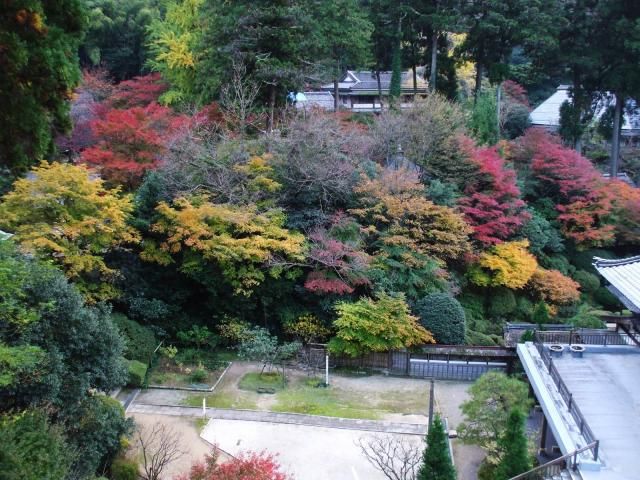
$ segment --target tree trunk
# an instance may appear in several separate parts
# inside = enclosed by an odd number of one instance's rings
[[[474,104],[477,103],[478,98],[480,93],[482,80],[483,70],[483,66],[480,62],[476,62],[476,73],[474,93]]]
[[[582,138],[577,138],[575,141],[574,145],[574,149],[581,155],[582,155]]]
[[[500,121],[501,107],[501,83],[498,83],[496,91],[496,101],[497,105],[496,112],[496,120],[497,132],[498,140],[500,139],[501,129]]]
[[[413,80],[413,85],[414,101],[416,100],[417,94],[417,74],[415,62],[414,61],[412,66]]]
[[[380,76],[380,72],[378,69],[376,72],[377,84],[378,92],[378,96],[380,104],[380,110],[381,114],[383,112],[382,93]]]
[[[339,104],[339,79],[335,77],[334,82],[334,112],[336,113],[338,112]]]
[[[274,126],[275,103],[276,101],[276,86],[273,84],[271,84],[270,87],[269,113],[269,120],[268,131],[272,133]]]
[[[437,67],[437,58],[438,36],[438,32],[434,30],[432,34],[432,45],[430,75],[429,85],[431,93],[436,91]]]
[[[612,138],[611,157],[611,163],[610,174],[612,180],[617,178],[619,164],[620,142],[620,137],[622,121],[624,97],[616,92],[615,97],[615,102],[614,121]]]

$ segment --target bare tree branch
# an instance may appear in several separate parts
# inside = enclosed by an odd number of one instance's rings
[[[144,472],[139,476],[143,480],[159,480],[162,473],[167,465],[181,457],[186,453],[179,448],[179,435],[174,430],[162,423],[156,422],[150,427],[140,427],[137,432],[136,441],[142,455]]]
[[[378,436],[361,437],[356,443],[365,457],[373,466],[384,474],[387,479],[392,480],[415,480],[421,462],[422,456],[421,448],[417,445],[411,443],[407,440],[397,438],[391,435],[376,435]]]

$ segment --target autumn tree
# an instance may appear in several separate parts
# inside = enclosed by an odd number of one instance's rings
[[[103,257],[106,252],[138,241],[138,233],[126,223],[133,208],[129,197],[121,196],[118,189],[107,189],[101,179],[85,167],[67,164],[42,162],[39,166],[33,168],[29,177],[16,181],[11,192],[6,195],[0,205],[0,227],[15,233],[15,239],[25,250],[51,260],[61,266],[71,280],[75,282],[89,300],[96,301],[111,298],[116,294],[113,284],[117,272],[107,266]]]
[[[355,302],[338,302],[335,307],[338,317],[334,322],[334,326],[337,332],[335,337],[331,339],[328,345],[329,350],[335,353],[344,353],[351,356],[356,356],[371,352],[381,352],[434,342],[432,335],[418,323],[418,318],[410,314],[409,309],[402,294],[391,296],[381,292],[376,299],[364,297]]]
[[[69,103],[72,93],[81,78],[77,54],[84,27],[85,12],[83,2],[79,0],[66,0],[54,2],[37,0],[22,0],[3,3],[0,9],[0,92],[0,165],[6,166],[15,174],[22,173],[54,151],[53,132],[70,130]]]
[[[130,188],[137,185],[146,171],[157,168],[170,135],[175,133],[185,121],[184,117],[174,116],[168,108],[152,103],[145,107],[133,107],[125,110],[115,109],[108,110],[105,115],[92,121],[91,126],[96,144],[84,150],[81,155],[81,161],[98,169],[104,179],[117,184],[121,184]]]
[[[352,208],[349,212],[359,219],[365,230],[377,243],[404,246],[444,262],[457,258],[469,250],[468,234],[470,230],[461,215],[451,208],[437,205],[425,198],[424,188],[418,180],[417,175],[407,170],[385,170],[380,172],[376,178],[365,177],[355,190],[359,197],[360,208]]]
[[[161,103],[168,105],[189,103],[196,99],[195,81],[197,58],[196,47],[200,39],[201,25],[202,21],[201,10],[205,0],[170,0],[165,2],[163,16],[151,22],[148,31],[149,58],[148,63],[152,70],[161,73],[162,77],[169,83],[170,87],[160,98]]]
[[[303,259],[303,236],[283,228],[285,218],[282,211],[275,209],[260,213],[252,206],[237,207],[229,204],[215,204],[201,196],[190,198],[178,198],[170,205],[162,201],[156,209],[159,219],[150,229],[163,238],[158,242],[151,238],[144,241],[143,259],[165,265],[178,261],[181,271],[198,279],[198,274],[212,267],[217,268],[225,280],[239,293],[249,295],[254,288],[265,280],[267,274],[273,278],[296,272],[285,268],[289,265],[300,263]]]
[[[142,456],[142,465],[143,473],[139,476],[143,480],[159,480],[164,471],[169,464],[177,460],[185,454],[180,448],[180,438],[176,432],[166,425],[160,422],[157,422],[152,425],[147,427],[140,426],[136,433],[135,442]]]
[[[529,213],[524,210],[525,204],[520,198],[520,191],[516,184],[516,176],[515,171],[505,166],[503,161],[495,148],[485,148],[481,149],[473,148],[471,152],[471,160],[477,169],[476,175],[468,182],[464,192],[465,196],[460,199],[459,204],[469,224],[473,226],[475,239],[483,245],[492,245],[511,238],[521,227],[529,217]]]
[[[305,288],[318,293],[335,293],[339,294],[352,293],[357,286],[370,284],[366,272],[370,259],[362,249],[363,243],[360,236],[359,225],[352,219],[342,214],[336,214],[328,228],[318,228],[311,232],[308,237],[310,245],[306,258],[311,262],[314,268],[308,275],[305,284]]]
[[[398,438],[392,435],[379,435],[377,436],[361,437],[356,443],[363,455],[375,469],[379,470],[388,480],[415,480],[417,471],[421,460],[420,447],[406,439],[402,438]]]
[[[520,241],[506,242],[496,245],[489,250],[481,254],[478,261],[468,270],[468,276],[473,283],[480,286],[503,286],[513,289],[523,288],[530,280],[538,267],[536,259],[527,249],[529,241]]]
[[[580,286],[577,282],[561,273],[557,270],[547,270],[539,267],[533,274],[529,282],[529,284],[544,303],[555,305],[564,305],[577,302],[580,298]]]
[[[605,187],[605,180],[589,161],[573,150],[564,147],[547,135],[532,134],[536,140],[532,147],[531,173],[536,182],[535,193],[538,198],[552,198],[558,212],[557,219],[560,223],[563,234],[584,248],[611,244],[615,237],[615,226],[610,222],[612,211],[612,192]]]
[[[205,457],[204,461],[192,465],[190,472],[178,477],[178,480],[242,480],[246,479],[259,480],[292,480],[289,476],[281,471],[281,468],[277,461],[275,456],[267,453],[242,453],[223,462],[219,462],[219,455],[218,450],[215,446],[213,452]]]
[[[168,87],[167,83],[159,73],[152,73],[144,75],[137,76],[121,82],[116,85],[112,96],[105,98],[107,107],[112,108],[126,109],[136,107],[146,107],[152,103],[158,103],[160,97],[167,91]]]

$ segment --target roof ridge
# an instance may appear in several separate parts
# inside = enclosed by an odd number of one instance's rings
[[[626,265],[628,264],[640,262],[640,254],[635,256],[629,257],[622,259],[606,259],[599,257],[593,257],[594,262],[592,264],[593,266],[598,267],[608,267]]]

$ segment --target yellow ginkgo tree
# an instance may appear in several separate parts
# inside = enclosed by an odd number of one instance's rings
[[[59,265],[91,302],[113,298],[117,293],[113,281],[117,272],[106,265],[103,256],[113,248],[139,242],[138,233],[126,223],[133,207],[130,197],[121,195],[119,189],[107,189],[102,180],[86,167],[44,161],[38,166],[33,168],[27,176],[15,182],[11,191],[5,195],[0,204],[0,228],[11,232],[22,249]]]
[[[158,243],[152,239],[145,240],[142,259],[165,265],[176,262],[182,272],[197,278],[204,277],[212,268],[218,270],[226,282],[231,285],[236,293],[247,295],[269,275],[276,278],[289,271],[288,266],[301,265],[304,260],[304,236],[284,228],[285,217],[281,210],[274,209],[261,213],[253,205],[241,206],[211,203],[204,195],[190,198],[178,198],[171,205],[161,201],[156,210],[160,217],[151,229],[163,238]]]
[[[468,276],[473,283],[480,286],[502,286],[513,289],[523,288],[530,280],[538,268],[537,260],[528,250],[529,244],[528,240],[499,243],[489,250],[481,254],[479,260],[469,269]]]

